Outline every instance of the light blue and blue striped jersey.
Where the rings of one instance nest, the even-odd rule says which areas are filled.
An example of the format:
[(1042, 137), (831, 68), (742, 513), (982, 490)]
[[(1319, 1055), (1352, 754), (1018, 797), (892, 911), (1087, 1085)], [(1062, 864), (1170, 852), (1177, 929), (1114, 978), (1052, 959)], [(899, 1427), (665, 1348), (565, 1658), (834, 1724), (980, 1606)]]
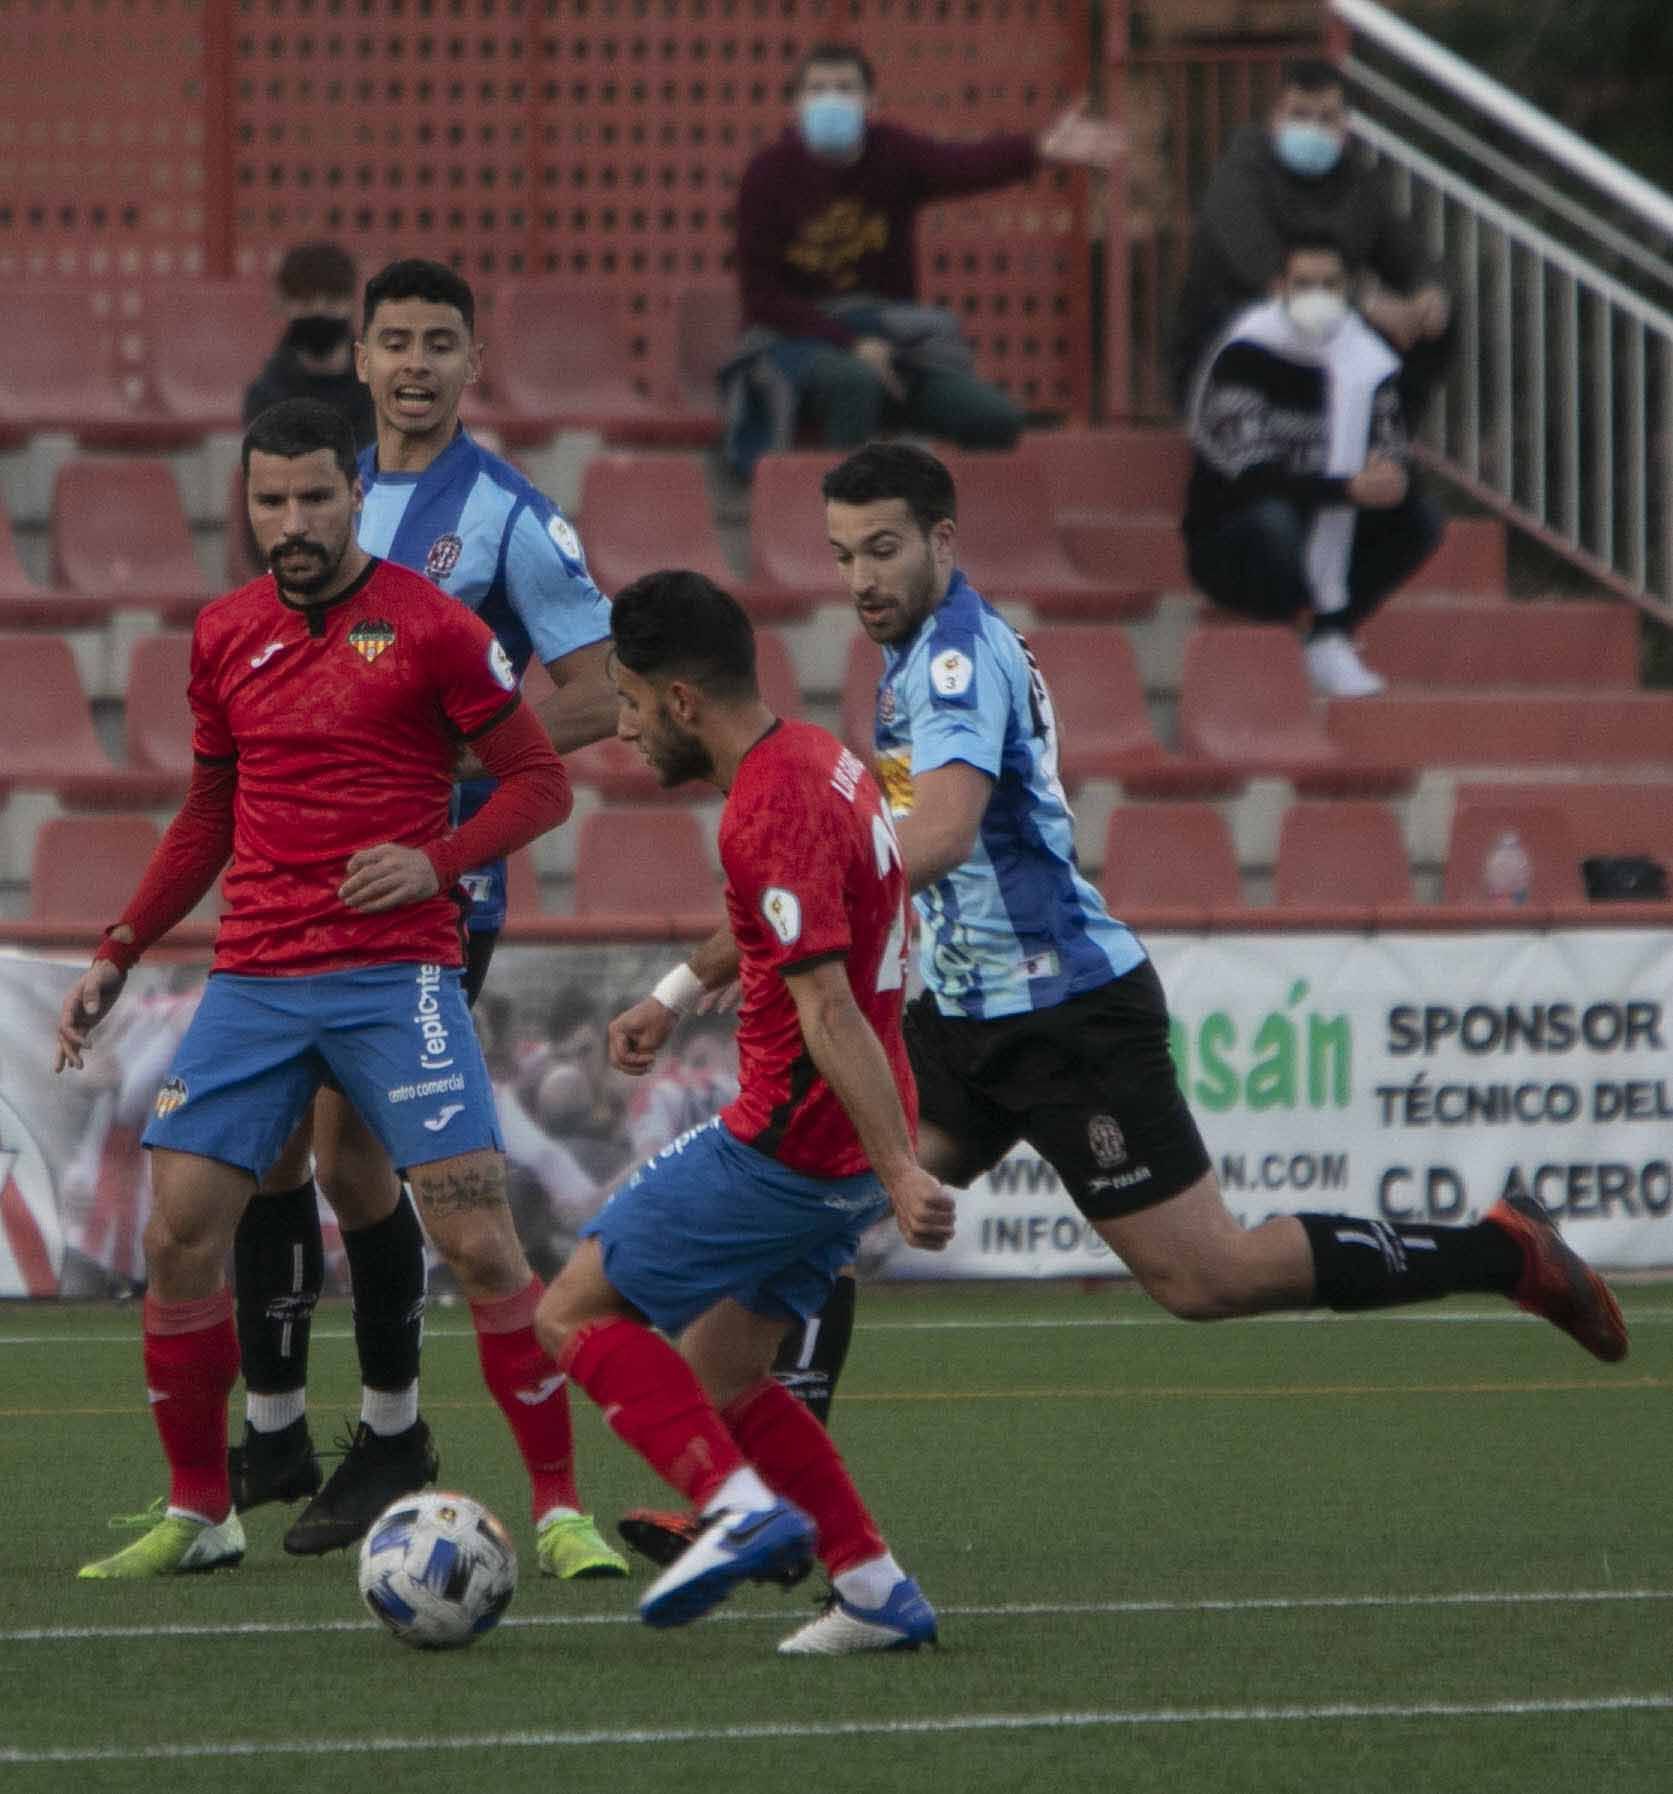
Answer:
[(481, 447), (461, 428), (444, 451), (418, 474), (385, 473), (377, 467), (375, 447), (362, 452), (359, 467), (365, 498), (358, 533), (362, 549), (415, 570), (470, 606), (495, 633), (520, 677), (532, 654), (545, 664), (609, 636), (609, 605), (590, 577), (576, 529), (520, 472)]
[(1022, 639), (956, 570), (943, 601), (906, 642), (884, 646), (885, 669), (878, 688), (875, 736), (879, 777), (896, 818), (911, 810), (915, 777), (957, 761), (969, 764), (995, 781), (971, 858), (914, 897), (922, 921), (919, 965), (943, 1014), (986, 1019), (1051, 1007), (1105, 984), (1145, 960), (1143, 950), (1079, 871), (1074, 848), (1074, 822), (1057, 772), (1058, 742), (1048, 690)]
[[(418, 474), (385, 473), (377, 465), (375, 445), (362, 452), (358, 467), (365, 497), (358, 532), (360, 546), (369, 553), (417, 571), (473, 609), (494, 632), (520, 680), (532, 655), (546, 664), (609, 636), (609, 604), (589, 575), (578, 533), (545, 496), (514, 468), (479, 445), (461, 427), (442, 453)], [(460, 880), (473, 899), (467, 925), (473, 933), (496, 933), (505, 921), (507, 897), (505, 861), (468, 871)], [(454, 822), (473, 816), (493, 793), (494, 781), (478, 779), (455, 787)]]

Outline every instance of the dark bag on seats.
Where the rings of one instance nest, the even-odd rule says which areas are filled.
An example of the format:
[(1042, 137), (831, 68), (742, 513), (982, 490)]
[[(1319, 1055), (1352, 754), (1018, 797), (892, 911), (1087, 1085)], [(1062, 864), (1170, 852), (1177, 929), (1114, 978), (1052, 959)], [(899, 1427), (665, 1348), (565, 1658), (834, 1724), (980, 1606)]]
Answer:
[(1666, 868), (1657, 860), (1643, 855), (1611, 855), (1586, 858), (1581, 862), (1588, 899), (1594, 901), (1653, 901), (1666, 899), (1668, 895), (1668, 877)]

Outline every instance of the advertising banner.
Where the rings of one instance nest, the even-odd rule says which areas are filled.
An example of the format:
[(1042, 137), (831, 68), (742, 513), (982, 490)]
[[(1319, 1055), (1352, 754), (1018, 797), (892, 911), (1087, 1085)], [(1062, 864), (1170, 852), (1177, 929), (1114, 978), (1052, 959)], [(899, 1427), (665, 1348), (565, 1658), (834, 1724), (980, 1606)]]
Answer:
[[(1445, 1223), (1467, 1223), (1513, 1190), (1537, 1196), (1584, 1255), (1605, 1268), (1673, 1265), (1673, 1075), (1667, 1058), (1673, 934), (1658, 930), (1545, 933), (1227, 935), (1158, 937), (1148, 943), (1169, 994), (1176, 1063), (1232, 1212), (1247, 1225), (1297, 1209)], [(0, 968), (0, 1296), (110, 1294), (137, 1288), (146, 1197), (141, 1133), (202, 986), (202, 968), (141, 966), (80, 1073), (51, 1074), (53, 1030), (63, 994), (84, 962), (5, 954)], [(477, 1015), (508, 1140), (514, 1207), (531, 1259), (548, 1275), (622, 1172), (722, 1106), (734, 1089), (728, 1017), (688, 1018), (653, 1075), (638, 1081), (610, 1072), (603, 1053), (608, 1018), (649, 989), (671, 958), (666, 946), (501, 946)], [(868, 1239), (867, 1275), (970, 1278), (1119, 1275), (1121, 1267), (1063, 1194), (1050, 1168), (1023, 1144), (960, 1197), (958, 1237), (941, 1255), (911, 1251), (886, 1227)], [(1103, 1131), (1112, 1176), (1120, 1176), (1120, 1130)]]

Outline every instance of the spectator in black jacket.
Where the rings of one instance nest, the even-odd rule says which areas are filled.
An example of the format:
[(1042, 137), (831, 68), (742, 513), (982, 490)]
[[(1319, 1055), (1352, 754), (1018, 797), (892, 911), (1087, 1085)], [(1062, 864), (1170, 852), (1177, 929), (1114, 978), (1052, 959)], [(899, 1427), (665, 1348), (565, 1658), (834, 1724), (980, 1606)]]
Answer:
[(375, 439), (375, 418), (370, 392), (356, 375), (353, 352), (354, 331), (359, 293), (356, 266), (350, 255), (333, 242), (311, 242), (291, 248), (281, 261), (275, 280), (277, 306), (287, 325), (272, 355), (245, 393), (243, 415), (246, 428), (260, 412), (283, 400), (303, 397), (321, 400), (346, 415), (359, 449)]
[(1405, 359), (1400, 383), (1406, 415), (1411, 420), (1442, 373), (1452, 346), (1450, 297), (1410, 222), (1397, 212), (1385, 180), (1348, 143), (1346, 100), (1341, 73), (1328, 60), (1308, 59), (1288, 66), (1270, 120), (1240, 128), (1212, 176), (1197, 218), (1190, 262), (1175, 313), (1169, 353), (1175, 396), (1183, 406), (1201, 358), (1221, 329), (1243, 308), (1267, 296), (1280, 270), (1285, 243), (1301, 235), (1322, 234), (1339, 244), (1345, 255), (1359, 312)]
[(1192, 579), (1215, 603), (1246, 617), (1275, 622), (1310, 619), (1305, 661), (1314, 688), (1331, 697), (1371, 696), (1384, 684), (1359, 658), (1352, 632), (1431, 554), (1443, 531), (1442, 515), (1412, 487), (1399, 389), (1400, 359), (1349, 305), (1347, 264), (1340, 246), (1314, 235), (1290, 245), (1273, 298), (1242, 311), (1216, 341), (1192, 391), (1189, 422), (1195, 454), (1183, 524)]

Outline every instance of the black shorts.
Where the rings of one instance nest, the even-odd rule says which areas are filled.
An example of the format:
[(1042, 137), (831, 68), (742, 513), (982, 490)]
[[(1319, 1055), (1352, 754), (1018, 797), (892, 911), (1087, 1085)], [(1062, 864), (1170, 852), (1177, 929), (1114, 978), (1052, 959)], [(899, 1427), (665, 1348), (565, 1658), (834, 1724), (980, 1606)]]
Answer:
[(1000, 1160), (1019, 1140), (1025, 1140), (1052, 1166), (1079, 1210), (1090, 1220), (1111, 1219), (1149, 1207), (1185, 1190), (1209, 1171), (1211, 1160), (1179, 1085), (1169, 1047), (1167, 1005), (1159, 978), (1148, 960), (1112, 982), (1051, 1008), (988, 1020), (946, 1017), (925, 991), (906, 1010), (903, 1030), (918, 1088), (921, 1120), (949, 1134), (960, 1147), (956, 1181), (965, 1183)]
[(474, 1008), (484, 984), (499, 936), (499, 931), (471, 931), (466, 933), (464, 951), (465, 957), (462, 975), (462, 990), (468, 1007)]

